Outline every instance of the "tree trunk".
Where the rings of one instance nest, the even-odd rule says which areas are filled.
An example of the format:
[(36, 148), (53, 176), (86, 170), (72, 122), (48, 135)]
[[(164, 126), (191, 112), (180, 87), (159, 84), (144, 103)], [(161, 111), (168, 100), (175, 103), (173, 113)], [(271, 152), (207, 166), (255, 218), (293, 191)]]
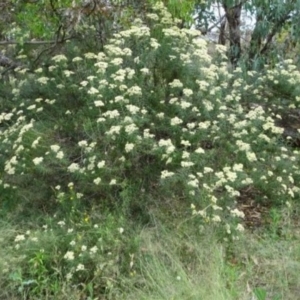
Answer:
[(224, 2), (223, 7), (224, 9), (226, 14), (226, 18), (228, 23), (229, 34), (230, 46), (229, 55), (230, 61), (233, 67), (236, 67), (237, 63), (241, 56), (241, 37), (240, 26), (241, 22), (240, 19), (241, 15), (242, 3), (239, 3), (239, 4), (232, 7), (228, 7)]

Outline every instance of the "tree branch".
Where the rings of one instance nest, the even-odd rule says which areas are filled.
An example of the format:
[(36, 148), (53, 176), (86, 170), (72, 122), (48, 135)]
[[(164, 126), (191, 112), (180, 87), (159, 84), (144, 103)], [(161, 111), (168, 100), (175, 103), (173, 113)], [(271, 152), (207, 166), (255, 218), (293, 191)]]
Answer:
[(282, 27), (286, 21), (290, 18), (290, 11), (289, 11), (276, 23), (274, 25), (270, 33), (267, 35), (265, 44), (261, 50), (260, 49), (260, 54), (264, 54), (268, 49), (270, 45), (273, 38), (276, 34)]
[[(32, 40), (34, 41), (27, 41), (23, 42), (23, 44), (28, 45), (37, 45), (54, 44), (58, 42), (56, 40), (46, 41), (38, 41)], [(13, 40), (11, 41), (0, 41), (0, 45), (15, 45), (20, 44), (20, 42)]]
[(213, 29), (219, 25), (225, 18), (226, 15), (224, 14), (217, 22), (213, 24), (206, 30), (202, 30), (200, 29), (202, 35), (206, 35), (208, 33)]

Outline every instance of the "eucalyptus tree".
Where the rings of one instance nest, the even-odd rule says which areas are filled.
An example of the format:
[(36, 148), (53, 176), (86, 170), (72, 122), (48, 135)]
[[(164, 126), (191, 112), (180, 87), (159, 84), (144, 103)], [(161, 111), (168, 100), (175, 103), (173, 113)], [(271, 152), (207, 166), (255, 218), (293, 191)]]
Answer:
[[(279, 54), (276, 50), (276, 42), (280, 34), (285, 32), (287, 40), (295, 46), (298, 44), (300, 33), (299, 22), (300, 0), (213, 0), (201, 1), (195, 1), (195, 18), (197, 26), (205, 35), (213, 29), (218, 29), (219, 37), (218, 43), (229, 44), (229, 56), (231, 63), (235, 65), (242, 59), (246, 60), (249, 68), (260, 66), (265, 62), (269, 63)], [(244, 36), (241, 27), (245, 21), (242, 12), (249, 13), (252, 19), (251, 24), (251, 28), (248, 32), (250, 35), (248, 43), (244, 41)], [(216, 15), (216, 11), (221, 13)]]
[[(102, 49), (112, 35), (120, 30), (130, 27), (135, 17), (143, 19), (147, 12), (151, 12), (151, 5), (159, 1), (155, 0), (39, 0), (2, 0), (0, 6), (1, 12), (0, 23), (0, 66), (4, 67), (4, 72), (21, 64), (17, 58), (20, 54), (26, 54), (27, 58), (25, 64), (35, 66), (39, 65), (43, 62), (43, 58), (65, 50), (69, 44), (74, 49), (90, 50)], [(213, 31), (219, 38), (214, 42), (228, 46), (228, 55), (230, 63), (235, 67), (239, 64), (246, 62), (248, 68), (262, 67), (264, 63), (273, 63), (278, 62), (278, 57), (285, 58), (287, 48), (290, 52), (297, 47), (300, 34), (300, 21), (299, 17), (300, 9), (300, 0), (163, 0), (172, 16), (182, 20), (177, 26), (184, 27), (195, 26), (203, 35), (207, 35)], [(252, 19), (250, 29), (245, 30), (245, 19), (243, 13), (250, 15)], [(280, 47), (276, 47), (280, 41)], [(284, 39), (279, 35), (284, 35)]]
[(0, 66), (5, 68), (4, 72), (19, 65), (18, 58), (26, 55), (26, 64), (30, 64), (35, 67), (41, 63), (44, 57), (52, 56), (59, 51), (65, 51), (67, 45), (71, 43), (73, 48), (80, 48), (86, 51), (101, 50), (103, 46), (113, 34), (120, 30), (130, 26), (133, 19), (142, 15), (147, 9), (145, 5), (149, 1), (143, 2), (134, 0), (130, 1), (106, 0), (11, 0), (5, 0), (0, 6), (3, 12), (0, 18)]

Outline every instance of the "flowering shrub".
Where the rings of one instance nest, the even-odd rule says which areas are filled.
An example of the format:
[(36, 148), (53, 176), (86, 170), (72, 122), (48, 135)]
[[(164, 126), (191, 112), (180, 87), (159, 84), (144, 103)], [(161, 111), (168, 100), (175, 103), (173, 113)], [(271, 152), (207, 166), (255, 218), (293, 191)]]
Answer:
[[(8, 244), (15, 252), (20, 268), (16, 271), (10, 268), (13, 262), (2, 263), (2, 268), (21, 290), (30, 289), (35, 296), (43, 293), (43, 288), (61, 278), (74, 286), (87, 287), (96, 278), (93, 288), (100, 294), (118, 282), (118, 272), (133, 274), (135, 240), (124, 241), (122, 219), (110, 221), (110, 212), (114, 211), (133, 222), (148, 222), (148, 209), (153, 204), (163, 210), (170, 209), (169, 202), (173, 210), (184, 207), (183, 216), (186, 211), (202, 224), (222, 228), (224, 234), (234, 238), (245, 229), (242, 222), (244, 214), (236, 204), (252, 196), (254, 201), (275, 204), (285, 203), (299, 197), (299, 151), (284, 140), (284, 129), (280, 124), (283, 112), (299, 108), (300, 73), (288, 60), (272, 69), (267, 67), (264, 74), (238, 69), (230, 72), (226, 60), (226, 49), (219, 45), (211, 55), (206, 42), (195, 30), (179, 29), (163, 6), (159, 2), (147, 16), (147, 26), (137, 19), (130, 29), (116, 33), (100, 53), (86, 53), (76, 56), (60, 54), (54, 56), (49, 66), (37, 69), (32, 74), (23, 69), (17, 70), (17, 79), (10, 79), (11, 95), (2, 101), (5, 108), (0, 115), (0, 176), (1, 213), (12, 211), (25, 214), (36, 212), (55, 213), (57, 217), (39, 231), (20, 230)], [(90, 216), (95, 212), (101, 215), (99, 222), (92, 222)]]
[[(268, 98), (293, 108), (298, 106), (299, 72), (289, 63), (267, 71), (265, 75), (249, 72), (243, 75), (241, 69), (230, 72), (224, 59), (226, 55), (225, 48), (218, 46), (212, 55), (208, 54), (207, 42), (195, 30), (179, 29), (161, 4), (157, 4), (148, 16), (150, 28), (137, 19), (130, 29), (116, 33), (101, 53), (86, 53), (80, 56), (70, 57), (60, 54), (53, 57), (49, 67), (37, 69), (34, 74), (28, 74), (25, 69), (19, 70), (18, 79), (11, 82), (13, 99), (15, 106), (11, 111), (1, 113), (1, 193), (12, 193), (23, 208), (42, 208), (48, 211), (61, 208), (72, 211), (76, 201), (76, 211), (87, 210), (95, 206), (120, 208), (131, 213), (137, 205), (145, 214), (149, 195), (163, 199), (184, 199), (187, 208), (192, 205), (193, 213), (203, 217), (204, 222), (224, 225), (228, 233), (232, 230), (229, 220), (234, 219), (234, 228), (239, 231), (244, 230), (236, 220), (244, 215), (236, 209), (236, 201), (248, 188), (256, 191), (256, 201), (285, 202), (299, 196), (298, 178), (299, 152), (286, 145), (282, 138), (283, 129), (277, 125), (270, 104), (263, 101)], [(276, 93), (276, 87), (282, 83), (290, 96), (289, 103)]]

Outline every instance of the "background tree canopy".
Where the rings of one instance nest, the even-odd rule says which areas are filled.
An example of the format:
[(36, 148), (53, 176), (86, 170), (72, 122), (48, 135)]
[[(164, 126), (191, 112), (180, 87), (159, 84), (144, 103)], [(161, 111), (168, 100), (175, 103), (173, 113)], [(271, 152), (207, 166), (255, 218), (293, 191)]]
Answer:
[[(30, 68), (44, 63), (48, 56), (58, 52), (68, 44), (74, 47), (80, 47), (92, 50), (101, 49), (110, 36), (122, 29), (129, 28), (134, 18), (139, 17), (144, 20), (145, 14), (151, 10), (151, 4), (155, 3), (155, 0), (148, 1), (78, 0), (44, 0), (36, 1), (6, 0), (1, 3), (0, 37), (1, 57), (0, 64), (4, 67), (13, 67), (23, 63)], [(249, 69), (261, 68), (265, 63), (274, 64), (288, 57), (295, 59), (298, 64), (297, 48), (300, 34), (299, 17), (300, 2), (295, 0), (263, 0), (249, 1), (225, 0), (189, 1), (165, 0), (164, 2), (172, 16), (179, 19), (178, 26), (182, 28), (188, 28), (194, 26), (210, 38), (212, 32), (219, 37), (212, 42), (228, 46), (229, 60), (234, 67), (238, 64), (244, 64)], [(21, 52), (29, 56), (25, 62), (18, 58)], [(245, 12), (251, 15), (251, 22), (245, 20)]]

